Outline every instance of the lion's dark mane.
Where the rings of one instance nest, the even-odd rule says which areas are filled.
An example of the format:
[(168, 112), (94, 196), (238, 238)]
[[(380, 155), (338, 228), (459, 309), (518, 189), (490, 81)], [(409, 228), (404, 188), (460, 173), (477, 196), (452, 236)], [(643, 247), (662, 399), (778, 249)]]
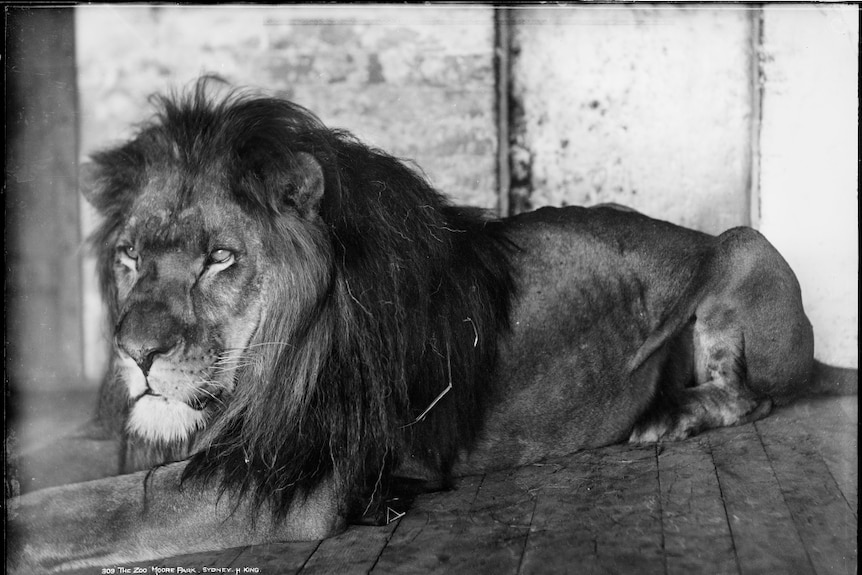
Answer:
[[(366, 146), (345, 132), (328, 129), (306, 109), (283, 100), (233, 92), (217, 99), (208, 95), (211, 82), (201, 81), (189, 94), (158, 99), (159, 112), (129, 143), (94, 156), (104, 191), (99, 202), (106, 221), (94, 239), (100, 248), (101, 283), (112, 314), (116, 315), (108, 241), (143, 181), (145, 168), (181, 156), (188, 170), (220, 168), (240, 207), (263, 222), (273, 222), (281, 208), (292, 203), (291, 159), (301, 152), (311, 154), (324, 169), (325, 191), (319, 213), (324, 224), (326, 244), (311, 248), (296, 240), (292, 231), (271, 227), (274, 238), (290, 242), (311, 265), (326, 265), (326, 285), (302, 286), (314, 292), (313, 305), (302, 311), (289, 334), (280, 318), (291, 306), (290, 298), (274, 302), (256, 341), (289, 341), (290, 345), (270, 346), (264, 370), (244, 369), (237, 374), (237, 392), (190, 460), (185, 477), (220, 481), (225, 490), (250, 495), (257, 504), (269, 503), (278, 515), (286, 512), (292, 500), (331, 476), (345, 496), (344, 505), (354, 505), (399, 463), (414, 457), (445, 477), (458, 454), (475, 439), (492, 387), (499, 335), (507, 329), (515, 282), (507, 253), (511, 248), (497, 225), (472, 211), (454, 207), (419, 174), (394, 157)], [(420, 421), (416, 420), (451, 383), (451, 389)], [(297, 385), (304, 389), (301, 401), (285, 399)]]

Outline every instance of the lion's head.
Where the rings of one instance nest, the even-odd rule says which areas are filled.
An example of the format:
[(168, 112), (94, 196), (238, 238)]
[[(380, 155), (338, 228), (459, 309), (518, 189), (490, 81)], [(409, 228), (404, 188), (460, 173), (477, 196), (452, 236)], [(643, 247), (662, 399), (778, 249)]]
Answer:
[[(277, 510), (286, 508), (295, 492), (333, 475), (347, 493), (362, 489), (397, 459), (416, 456), (444, 470), (476, 432), (476, 414), (489, 391), (498, 331), (505, 329), (512, 283), (503, 239), (494, 236), (494, 226), (473, 213), (451, 207), (425, 180), (398, 160), (361, 144), (346, 133), (327, 129), (307, 110), (283, 100), (233, 92), (215, 98), (212, 80), (202, 80), (185, 96), (155, 99), (159, 111), (128, 143), (96, 154), (86, 179), (87, 197), (104, 218), (95, 236), (101, 284), (114, 334), (113, 383), (126, 391), (129, 407), (124, 429), (136, 443), (192, 455), (188, 475), (219, 476), (226, 486), (255, 492), (258, 500), (273, 499)], [(454, 379), (462, 383), (418, 424), (413, 421)]]
[[(89, 174), (89, 200), (109, 216), (98, 235), (102, 278), (114, 328), (114, 370), (125, 385), (132, 403), (128, 422), (129, 432), (153, 443), (171, 444), (189, 442), (234, 392), (238, 369), (253, 370), (273, 352), (265, 346), (288, 346), (303, 326), (303, 310), (313, 309), (330, 288), (330, 259), (325, 229), (318, 212), (324, 186), (322, 169), (311, 155), (268, 145), (266, 130), (254, 126), (250, 117), (240, 126), (223, 121), (224, 110), (209, 105), (200, 92), (183, 110), (166, 99), (159, 121), (145, 128), (130, 144), (95, 156), (95, 170)], [(264, 314), (279, 316), (279, 341), (261, 341)], [(290, 301), (290, 307), (273, 308), (268, 301)], [(271, 189), (280, 189), (277, 197), (267, 196)]]

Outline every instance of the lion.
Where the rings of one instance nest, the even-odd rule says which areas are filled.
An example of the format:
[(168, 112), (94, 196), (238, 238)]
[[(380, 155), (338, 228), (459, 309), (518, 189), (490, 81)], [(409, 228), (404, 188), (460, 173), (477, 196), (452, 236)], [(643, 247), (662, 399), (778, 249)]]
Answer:
[(202, 79), (184, 93), (155, 97), (156, 113), (128, 142), (95, 154), (82, 179), (85, 196), (103, 218), (92, 239), (112, 335), (112, 358), (101, 390), (98, 425), (117, 445), (117, 475), (35, 491), (10, 502), (12, 568), (25, 573), (131, 562), (273, 541), (321, 539), (339, 533), (350, 521), (374, 520), (375, 504), (412, 478), (422, 489), (447, 488), (453, 477), (517, 466), (626, 440), (643, 443), (681, 440), (708, 429), (754, 421), (806, 390), (813, 365), (813, 337), (794, 272), (759, 232), (743, 226), (712, 236), (614, 206), (546, 208), (503, 219), (451, 204), (412, 166), (321, 123), (309, 110), (288, 101), (238, 89), (221, 93), (212, 79)]

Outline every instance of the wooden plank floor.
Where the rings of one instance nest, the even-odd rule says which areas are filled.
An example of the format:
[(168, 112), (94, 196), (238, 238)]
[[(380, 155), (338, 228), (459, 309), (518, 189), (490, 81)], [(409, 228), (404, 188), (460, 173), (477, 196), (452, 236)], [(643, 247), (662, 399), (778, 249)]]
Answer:
[[(230, 568), (230, 572), (274, 574), (351, 573), (473, 573), (512, 574), (583, 573), (732, 574), (799, 573), (832, 574), (857, 572), (858, 398), (853, 397), (809, 399), (781, 409), (758, 423), (709, 432), (687, 441), (654, 447), (613, 446), (507, 472), (462, 479), (455, 490), (420, 497), (405, 516), (385, 527), (353, 527), (340, 536), (320, 542), (272, 544), (143, 563), (144, 572), (156, 573), (155, 567), (194, 569), (201, 574), (205, 567)], [(99, 574), (101, 568), (73, 572)]]

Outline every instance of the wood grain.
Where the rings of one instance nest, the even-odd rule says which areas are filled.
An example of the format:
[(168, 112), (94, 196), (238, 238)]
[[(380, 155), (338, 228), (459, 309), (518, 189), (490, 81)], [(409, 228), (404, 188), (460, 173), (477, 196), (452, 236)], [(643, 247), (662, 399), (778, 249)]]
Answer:
[(741, 573), (746, 574), (781, 573), (814, 573), (813, 567), (807, 555), (768, 458), (753, 424), (738, 427), (721, 429), (711, 432), (708, 436), (731, 530)]
[(739, 573), (732, 537), (725, 512), (725, 507), (708, 443), (702, 437), (663, 448), (658, 458), (661, 493), (662, 520), (667, 569), (668, 574), (700, 572), (708, 564), (712, 573)]
[[(590, 573), (732, 574), (791, 573), (843, 574), (856, 572), (857, 542), (856, 490), (858, 409), (857, 397), (806, 400), (779, 410), (755, 424), (713, 431), (688, 440), (651, 447), (609, 446), (517, 469), (461, 479), (454, 490), (420, 496), (405, 517), (385, 527), (352, 527), (343, 534), (321, 542), (289, 543), (256, 546), (141, 563), (142, 567), (158, 566), (196, 568), (200, 574), (203, 566), (254, 568), (261, 574), (356, 573), (395, 574), (426, 573), (505, 574)], [(91, 569), (72, 571), (77, 575), (100, 573)]]

